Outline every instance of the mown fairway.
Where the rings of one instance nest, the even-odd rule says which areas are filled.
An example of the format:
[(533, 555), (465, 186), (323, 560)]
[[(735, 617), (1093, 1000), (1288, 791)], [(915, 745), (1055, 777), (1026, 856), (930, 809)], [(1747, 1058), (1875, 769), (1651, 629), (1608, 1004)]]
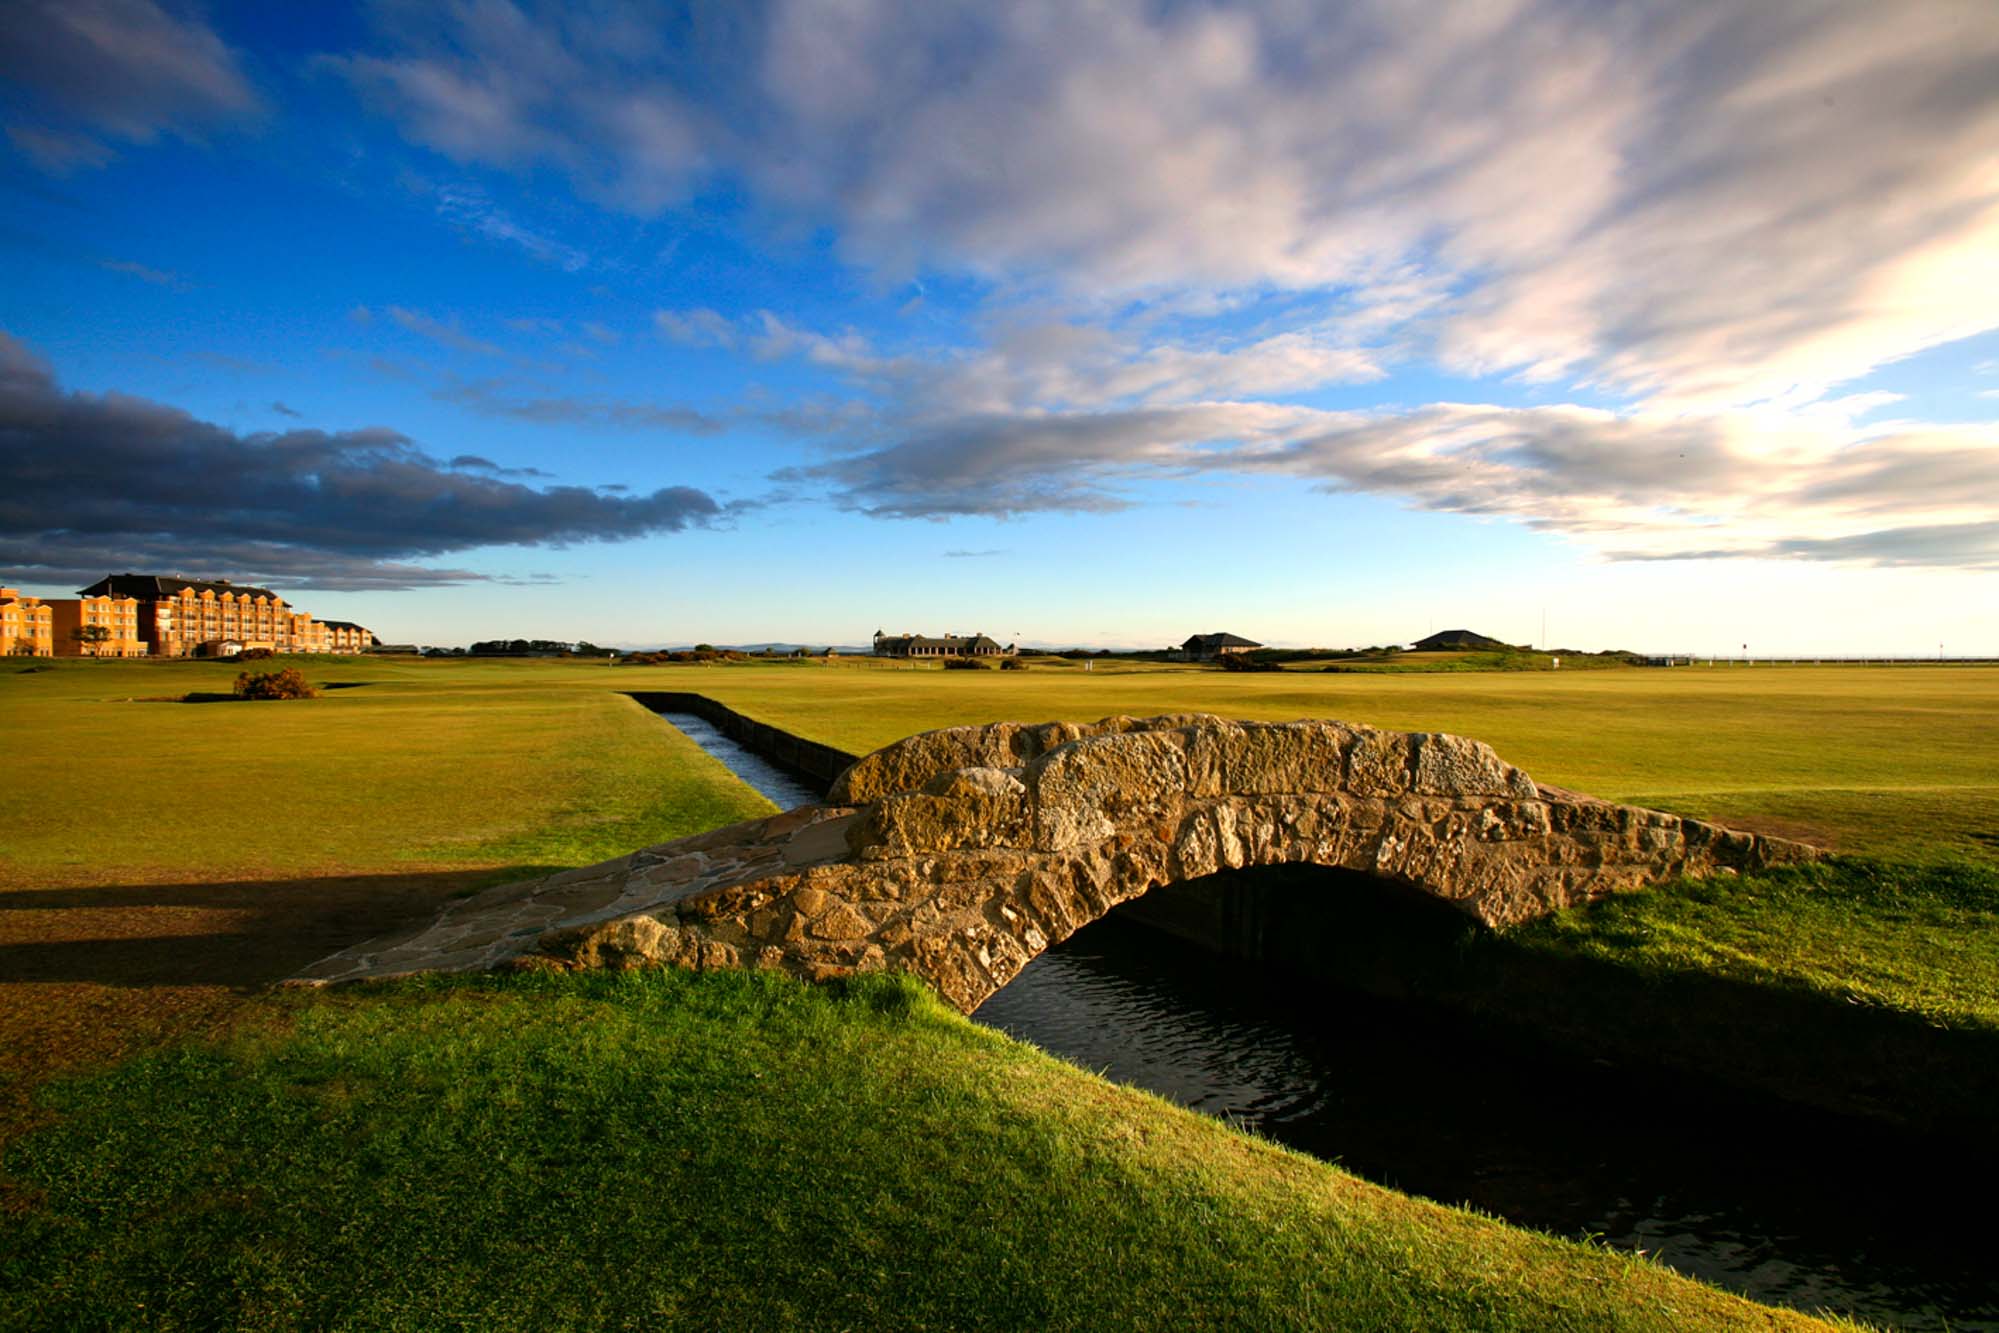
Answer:
[(634, 669), (631, 674), (674, 682), (655, 686), (703, 692), (755, 717), (857, 753), (925, 728), (1005, 719), (1032, 721), (1196, 711), (1259, 719), (1327, 717), (1404, 729), (1450, 731), (1486, 741), (1539, 780), (1604, 797), (1816, 838), (1844, 850), (1922, 859), (1948, 854), (1999, 858), (1999, 667), (1812, 667), (1698, 668), (1460, 674), (1234, 674), (1208, 670), (1084, 671), (1072, 664), (1011, 673), (802, 663), (788, 666)]
[[(1922, 860), (1946, 854), (1999, 858), (1999, 667), (1773, 667), (1453, 674), (1233, 674), (1177, 667), (1096, 669), (1040, 664), (1025, 672), (962, 672), (862, 661), (639, 668), (545, 661), (343, 660), (307, 664), (314, 681), (352, 684), (304, 704), (137, 704), (128, 699), (227, 689), (232, 667), (190, 663), (69, 663), (31, 674), (0, 666), (0, 724), (8, 736), (12, 789), (0, 813), (0, 875), (17, 884), (225, 874), (582, 863), (761, 809), (754, 797), (714, 790), (719, 767), (622, 697), (621, 690), (692, 690), (810, 738), (860, 753), (920, 730), (963, 723), (1204, 711), (1251, 718), (1329, 717), (1407, 729), (1452, 731), (1487, 741), (1539, 780), (1615, 799), (1812, 835), (1842, 849)], [(108, 817), (140, 837), (88, 835)], [(228, 834), (218, 839), (207, 817), (227, 811)]]
[(312, 701), (175, 703), (160, 698), (228, 691), (236, 669), (225, 664), (69, 662), (31, 673), (0, 664), (0, 728), (8, 738), (9, 790), (0, 819), (0, 886), (210, 878), (584, 864), (651, 842), (768, 812), (770, 804), (734, 783), (720, 764), (611, 688), (610, 671), (550, 670), (526, 661), (464, 667), (304, 658), (303, 671), (326, 693)]

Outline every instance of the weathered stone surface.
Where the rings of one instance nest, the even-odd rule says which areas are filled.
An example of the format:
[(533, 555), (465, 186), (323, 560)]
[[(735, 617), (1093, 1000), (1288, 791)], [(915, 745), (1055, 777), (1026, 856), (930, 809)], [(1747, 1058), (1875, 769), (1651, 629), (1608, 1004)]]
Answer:
[(1434, 733), (1407, 734), (1323, 720), (1276, 724), (1179, 715), (1159, 718), (954, 728), (912, 737), (859, 760), (834, 786), (835, 805), (810, 806), (457, 901), (424, 928), (353, 948), (310, 967), (295, 980), (307, 984), (501, 966), (776, 968), (814, 981), (887, 967), (918, 972), (968, 1012), (1050, 945), (1118, 905), (1163, 884), (1247, 866), (1311, 862), (1406, 882), (1500, 928), (1595, 897), (1682, 875), (1729, 873), (1815, 857), (1813, 848), (1538, 786), (1480, 742)]

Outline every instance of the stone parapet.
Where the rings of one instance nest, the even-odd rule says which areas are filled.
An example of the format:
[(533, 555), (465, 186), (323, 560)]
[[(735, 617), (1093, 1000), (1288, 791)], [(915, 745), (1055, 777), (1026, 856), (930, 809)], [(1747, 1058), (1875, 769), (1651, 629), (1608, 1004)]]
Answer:
[(1813, 847), (1539, 786), (1480, 742), (1438, 733), (1402, 733), (1331, 721), (1235, 722), (1202, 714), (954, 728), (913, 736), (856, 761), (834, 782), (828, 802), (642, 850), (609, 862), (492, 890), (452, 904), (425, 928), (343, 951), (298, 978), (313, 983), (509, 965), (773, 967), (814, 981), (888, 967), (916, 972), (968, 1013), (1052, 943), (1155, 887), (1256, 865), (1313, 864), (1362, 872), (1436, 897), (1500, 929), (1597, 897), (1685, 876), (1731, 873), (1816, 857)]

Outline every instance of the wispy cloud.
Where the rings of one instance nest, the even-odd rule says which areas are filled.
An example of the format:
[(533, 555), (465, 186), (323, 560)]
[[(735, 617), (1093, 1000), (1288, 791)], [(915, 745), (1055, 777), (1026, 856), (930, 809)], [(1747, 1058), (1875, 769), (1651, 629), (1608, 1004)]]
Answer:
[(446, 220), (486, 239), (516, 248), (538, 261), (571, 273), (579, 272), (590, 265), (591, 257), (587, 252), (524, 226), (495, 204), (480, 190), (463, 184), (439, 188), (435, 195), (438, 213)]
[(149, 284), (164, 287), (177, 292), (192, 291), (192, 284), (181, 275), (170, 271), (156, 269), (133, 261), (105, 259), (98, 261), (98, 266), (104, 270), (134, 277)]
[(448, 323), (423, 313), (398, 306), (389, 306), (385, 311), (392, 321), (405, 330), (452, 350), (475, 355), (500, 357), (506, 355), (502, 349), (493, 343), (465, 334), (455, 316)]
[[(535, 467), (504, 467), (482, 456), (465, 454), (452, 457), (447, 464), (450, 468), (485, 472), (497, 476), (514, 477), (551, 478), (555, 475)], [(622, 485), (600, 486), (595, 489), (624, 491), (630, 489)]]
[(269, 405), (270, 410), (276, 414), (295, 419), (303, 418), (304, 414), (281, 401), (272, 401)]
[(592, 425), (626, 430), (661, 431), (702, 437), (726, 431), (728, 423), (685, 405), (599, 396), (553, 395), (524, 392), (500, 379), (456, 380), (434, 389), (431, 396), (481, 415), (548, 425)]
[(1421, 509), (1504, 519), (1567, 537), (1619, 559), (1735, 556), (1987, 567), (1991, 526), (1999, 520), (1999, 425), (1946, 426), (1904, 422), (1857, 429), (1826, 416), (1802, 423), (1766, 412), (1693, 417), (1619, 413), (1568, 405), (1528, 408), (1443, 403), (1396, 412), (1335, 412), (1277, 404), (1212, 402), (1163, 408), (941, 416), (903, 422), (876, 416), (826, 461), (781, 472), (776, 480), (830, 485), (841, 504), (877, 517), (930, 518), (1112, 510), (1132, 505), (1131, 488), (1139, 482), (1226, 474), (1291, 476), (1329, 491), (1378, 495)]
[(9, 125), (6, 130), (8, 138), (15, 148), (46, 173), (56, 176), (64, 176), (80, 170), (99, 168), (109, 163), (116, 155), (107, 145), (87, 135), (46, 130), (24, 125)]
[(734, 347), (738, 340), (738, 330), (733, 322), (713, 309), (696, 308), (685, 310), (659, 310), (654, 313), (655, 327), (661, 336), (672, 342), (695, 347)]

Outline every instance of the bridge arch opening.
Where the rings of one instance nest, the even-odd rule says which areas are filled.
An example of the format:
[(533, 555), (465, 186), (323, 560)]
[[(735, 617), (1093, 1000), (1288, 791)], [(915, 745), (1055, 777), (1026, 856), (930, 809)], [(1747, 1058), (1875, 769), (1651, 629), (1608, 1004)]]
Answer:
[(1264, 967), (1290, 981), (1396, 997), (1415, 993), (1460, 971), (1480, 938), (1493, 933), (1481, 922), (1416, 885), (1345, 868), (1306, 863), (1289, 863), (1230, 870), (1164, 885), (1113, 909), (1104, 919), (1168, 935), (1223, 956)]

